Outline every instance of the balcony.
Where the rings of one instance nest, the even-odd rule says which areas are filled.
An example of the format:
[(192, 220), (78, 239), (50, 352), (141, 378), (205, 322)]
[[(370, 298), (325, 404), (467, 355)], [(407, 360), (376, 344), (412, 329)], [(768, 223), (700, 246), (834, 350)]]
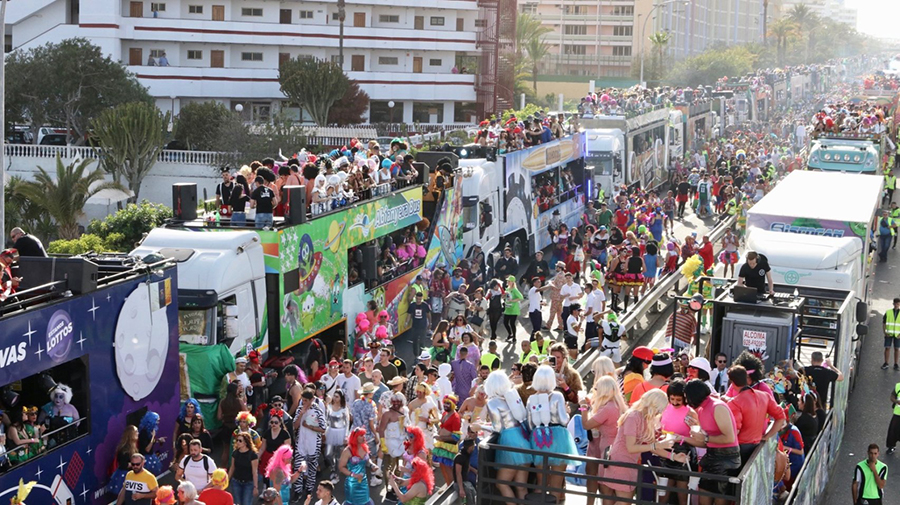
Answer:
[[(116, 29), (120, 38), (127, 40), (204, 43), (226, 45), (241, 44), (245, 45), (335, 47), (339, 45), (339, 24), (277, 25), (269, 23), (225, 22), (199, 20), (144, 18), (121, 18), (121, 25)], [(407, 51), (414, 47), (417, 51), (439, 50), (463, 52), (476, 50), (476, 33), (472, 31), (466, 32), (448, 31), (444, 32), (415, 30), (411, 28), (389, 28), (355, 27), (344, 25), (344, 48), (393, 49)]]
[[(235, 68), (162, 67), (138, 65), (126, 67), (136, 75), (141, 83), (149, 88), (152, 96), (159, 97), (204, 97), (216, 99), (231, 99), (235, 97), (270, 100), (285, 98), (279, 87), (277, 69)], [(366, 71), (368, 72), (347, 72), (349, 77), (356, 80), (373, 100), (456, 101), (475, 101), (474, 83), (476, 76), (469, 74), (450, 74)]]

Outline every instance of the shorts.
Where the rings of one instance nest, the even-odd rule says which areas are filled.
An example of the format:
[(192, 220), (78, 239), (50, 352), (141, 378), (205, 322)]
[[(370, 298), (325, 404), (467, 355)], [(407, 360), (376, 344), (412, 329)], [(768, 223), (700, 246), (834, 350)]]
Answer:
[(600, 351), (600, 355), (609, 357), (615, 364), (621, 362), (621, 352), (619, 342), (611, 342), (604, 338), (601, 345)]
[[(730, 447), (726, 448), (707, 448), (706, 454), (700, 461), (701, 472), (707, 474), (713, 475), (735, 477), (740, 471), (741, 463), (741, 459), (739, 447)], [(734, 495), (734, 485), (725, 480), (717, 480), (701, 478), (699, 488), (710, 492), (728, 495)]]
[(572, 350), (578, 350), (578, 337), (570, 335), (571, 334), (566, 334), (564, 338), (565, 346), (566, 344), (567, 349)]
[(665, 211), (664, 213), (668, 220), (673, 221), (674, 219), (674, 210), (670, 211)]
[(893, 347), (895, 349), (900, 349), (900, 337), (886, 336), (888, 337), (884, 337), (884, 347), (887, 348)]

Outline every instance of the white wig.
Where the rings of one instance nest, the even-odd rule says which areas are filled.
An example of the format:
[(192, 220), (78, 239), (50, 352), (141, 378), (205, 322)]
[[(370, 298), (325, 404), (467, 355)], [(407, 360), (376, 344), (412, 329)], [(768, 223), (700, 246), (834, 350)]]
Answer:
[(556, 387), (556, 376), (553, 368), (547, 365), (540, 365), (534, 375), (531, 386), (537, 393), (551, 393)]
[(499, 370), (490, 373), (483, 385), (485, 392), (489, 398), (499, 397), (503, 397), (507, 392), (511, 390), (512, 386), (511, 382), (505, 372)]

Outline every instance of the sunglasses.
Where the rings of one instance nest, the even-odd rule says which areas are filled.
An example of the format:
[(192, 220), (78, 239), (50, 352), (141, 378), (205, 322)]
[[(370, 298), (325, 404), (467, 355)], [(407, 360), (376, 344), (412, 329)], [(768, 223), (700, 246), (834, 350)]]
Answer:
[(129, 466), (134, 467), (138, 467), (142, 466), (143, 463), (135, 463), (133, 462), (129, 464), (131, 465)]

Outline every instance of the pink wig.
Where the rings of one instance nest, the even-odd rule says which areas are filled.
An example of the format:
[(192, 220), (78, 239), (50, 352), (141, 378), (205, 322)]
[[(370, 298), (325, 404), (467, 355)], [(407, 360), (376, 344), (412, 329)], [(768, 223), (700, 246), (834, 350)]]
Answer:
[(273, 455), (270, 459), (265, 470), (265, 476), (270, 479), (274, 470), (280, 469), (284, 478), (289, 479), (291, 475), (291, 462), (293, 454), (290, 445), (281, 445), (274, 451)]

